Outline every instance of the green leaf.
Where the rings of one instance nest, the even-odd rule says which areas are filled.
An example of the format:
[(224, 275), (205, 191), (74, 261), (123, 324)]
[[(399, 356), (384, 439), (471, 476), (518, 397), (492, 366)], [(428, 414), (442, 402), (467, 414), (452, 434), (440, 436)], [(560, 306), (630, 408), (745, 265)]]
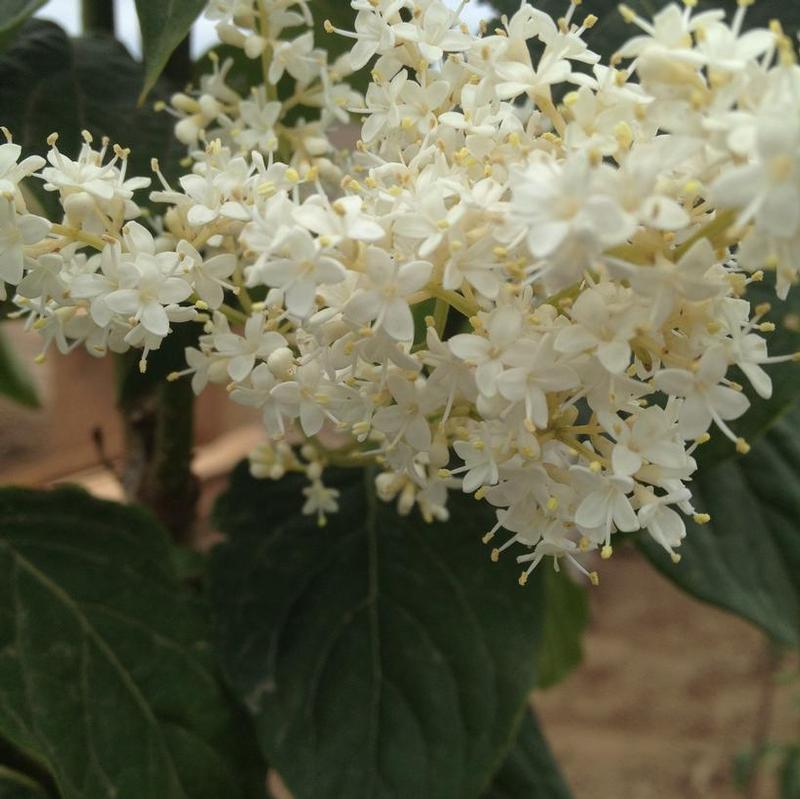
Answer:
[(0, 799), (47, 799), (47, 795), (41, 786), (25, 775), (0, 765)]
[(527, 712), (524, 717), (517, 740), (502, 766), (493, 779), (489, 789), (481, 799), (571, 799), (571, 793), (563, 779), (533, 712)]
[(700, 526), (689, 522), (687, 536), (680, 550), (683, 560), (675, 566), (664, 551), (647, 536), (637, 539), (648, 558), (666, 576), (694, 596), (733, 612), (761, 627), (775, 639), (794, 646), (800, 645), (800, 440), (800, 408), (795, 408), (775, 424), (759, 441), (747, 456), (732, 458), (713, 468), (699, 471), (692, 485), (698, 508), (711, 514), (711, 524)]
[(145, 71), (144, 82), (140, 97), (142, 101), (155, 85), (172, 53), (189, 33), (191, 26), (206, 6), (206, 0), (136, 0), (136, 8), (141, 31)]
[(247, 741), (235, 711), (217, 680), (208, 642), (207, 615), (200, 599), (181, 586), (173, 569), (167, 537), (150, 516), (136, 509), (97, 500), (76, 489), (67, 488), (49, 492), (0, 489), (0, 683), (0, 734), (24, 754), (41, 764), (54, 777), (62, 799), (156, 799), (212, 799), (245, 797), (250, 770), (241, 754)]
[(44, 5), (47, 0), (0, 0), (0, 47), (6, 45), (13, 35), (17, 28), (21, 25), (40, 8)]
[[(82, 145), (81, 130), (90, 130), (98, 143), (103, 136), (131, 150), (127, 176), (151, 174), (150, 159), (157, 156), (168, 179), (180, 173), (179, 161), (186, 151), (174, 138), (172, 117), (165, 113), (157, 113), (150, 108), (136, 108), (136, 101), (143, 77), (143, 69), (118, 41), (102, 35), (71, 39), (56, 24), (34, 18), (24, 25), (14, 43), (0, 58), (0, 119), (26, 151), (44, 155), (47, 150), (46, 139), (54, 130), (59, 132), (59, 149), (74, 158)], [(49, 213), (58, 207), (52, 194), (39, 189), (35, 195)], [(145, 203), (147, 190), (137, 193), (137, 201)], [(26, 185), (38, 190), (39, 181), (29, 181)], [(158, 91), (165, 93), (171, 88), (165, 84)]]
[(36, 389), (31, 379), (21, 364), (12, 349), (5, 335), (0, 330), (0, 396), (8, 397), (17, 403), (34, 409), (40, 406)]
[(217, 616), (220, 656), (233, 687), (251, 711), (265, 755), (283, 776), (296, 799), (385, 799), (399, 797), (473, 799), (479, 796), (508, 749), (535, 678), (535, 654), (541, 620), (541, 587), (538, 573), (525, 590), (517, 586), (518, 569), (510, 559), (493, 566), (479, 540), (492, 523), (492, 511), (464, 495), (452, 495), (450, 522), (426, 525), (417, 516), (399, 517), (394, 507), (377, 501), (370, 481), (359, 471), (326, 473), (326, 480), (340, 490), (340, 509), (323, 528), (300, 514), (302, 480), (289, 477), (275, 484), (252, 479), (243, 464), (215, 512), (217, 523), (230, 539), (212, 553), (211, 596)]
[(582, 637), (588, 622), (588, 600), (586, 588), (577, 584), (565, 573), (546, 568), (544, 576), (545, 607), (541, 640), (537, 654), (537, 685), (541, 688), (548, 688), (563, 680), (583, 659)]
[(788, 748), (785, 754), (780, 770), (780, 799), (800, 799), (800, 746), (795, 745)]
[(353, 31), (355, 27), (356, 12), (349, 3), (338, 0), (318, 0), (314, 4), (313, 9), (315, 28), (315, 45), (326, 50), (329, 55), (329, 63), (333, 63), (339, 56), (352, 49), (353, 40), (336, 33), (329, 33), (325, 31), (324, 22), (329, 19), (333, 26), (342, 30)]

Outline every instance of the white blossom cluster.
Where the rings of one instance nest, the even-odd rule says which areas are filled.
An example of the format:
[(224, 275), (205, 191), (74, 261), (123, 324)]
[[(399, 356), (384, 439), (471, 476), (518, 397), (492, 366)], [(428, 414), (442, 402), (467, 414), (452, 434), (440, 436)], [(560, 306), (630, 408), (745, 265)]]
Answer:
[[(650, 22), (621, 7), (637, 34), (605, 65), (583, 40), (596, 18), (577, 20), (578, 0), (557, 21), (526, 3), (497, 30), (472, 34), (443, 0), (353, 0), (355, 31), (325, 30), (351, 38), (353, 47), (331, 67), (312, 36), (309, 3), (299, 0), (215, 0), (208, 6), (222, 39), (263, 64), (263, 82), (245, 99), (226, 85), (231, 63), (215, 64), (196, 92), (173, 97), (177, 137), (191, 148), (191, 170), (172, 188), (153, 164), (162, 186), (149, 197), (167, 210), (142, 225), (133, 193), (148, 181), (126, 176), (126, 150), (86, 140), (76, 161), (59, 152), (53, 135), (48, 160), (25, 158), (13, 142), (0, 146), (0, 272), (29, 326), (63, 352), (82, 345), (93, 355), (139, 347), (145, 360), (178, 323), (202, 323), (198, 346), (187, 351), (187, 372), (197, 393), (209, 382), (226, 385), (233, 401), (260, 408), (270, 439), (251, 458), (254, 474), (276, 478), (293, 469), (309, 475), (304, 512), (320, 516), (337, 510), (337, 494), (323, 482), (325, 465), (379, 464), (376, 490), (406, 514), (416, 505), (427, 519), (447, 519), (448, 492), (461, 490), (496, 508), (493, 559), (512, 546), (526, 576), (545, 557), (571, 559), (590, 549), (610, 557), (614, 533), (645, 530), (674, 557), (685, 534), (684, 515), (708, 521), (692, 507), (693, 452), (713, 427), (748, 451), (729, 424), (748, 409), (747, 395), (728, 375), (737, 366), (762, 398), (772, 393), (764, 364), (794, 356), (767, 356), (765, 306), (750, 308), (746, 287), (771, 269), (783, 299), (800, 267), (800, 70), (781, 26), (742, 33), (747, 0), (729, 22), (722, 11), (693, 13), (694, 2), (668, 5)], [(32, 176), (60, 197), (64, 218), (55, 225), (27, 212), (21, 181)], [(338, 156), (326, 132), (352, 113), (362, 118), (361, 138), (353, 154)], [(370, 65), (372, 79), (363, 98), (342, 82), (348, 74)]]

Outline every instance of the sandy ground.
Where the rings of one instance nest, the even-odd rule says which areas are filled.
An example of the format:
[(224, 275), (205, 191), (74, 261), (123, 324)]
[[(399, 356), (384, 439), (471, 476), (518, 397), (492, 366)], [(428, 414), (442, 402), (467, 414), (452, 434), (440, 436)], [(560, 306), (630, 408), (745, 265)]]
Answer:
[[(749, 747), (757, 726), (765, 683), (770, 680), (763, 636), (749, 625), (729, 615), (688, 598), (650, 568), (634, 551), (625, 551), (603, 566), (603, 583), (591, 593), (592, 613), (582, 666), (559, 685), (534, 697), (542, 722), (577, 799), (726, 799), (743, 796), (732, 787), (731, 766), (735, 754)], [(786, 738), (800, 734), (800, 713), (795, 702), (800, 686), (778, 684), (772, 704), (771, 736)], [(757, 794), (760, 799), (778, 796), (767, 774)], [(778, 671), (790, 670), (794, 664), (785, 662)], [(774, 673), (774, 683), (787, 682)]]

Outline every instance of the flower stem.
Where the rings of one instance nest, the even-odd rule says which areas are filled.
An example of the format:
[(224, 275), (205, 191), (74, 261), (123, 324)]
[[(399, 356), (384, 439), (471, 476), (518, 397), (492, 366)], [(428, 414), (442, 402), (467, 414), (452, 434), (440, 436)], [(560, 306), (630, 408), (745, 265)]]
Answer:
[(450, 306), (444, 299), (436, 299), (433, 316), (434, 318), (434, 327), (440, 339), (443, 338), (449, 312)]
[(723, 233), (734, 224), (736, 217), (736, 213), (733, 209), (720, 212), (717, 212), (714, 219), (694, 234), (685, 242), (675, 249), (672, 254), (674, 261), (678, 261), (699, 241), (703, 239), (707, 239), (711, 241), (717, 236)]
[(474, 315), (479, 309), (477, 303), (470, 303), (466, 298), (454, 291), (446, 290), (434, 285), (429, 285), (426, 288), (437, 301), (442, 301), (457, 310), (468, 318)]
[(82, 26), (84, 33), (94, 33), (99, 32), (108, 33), (113, 36), (115, 31), (115, 16), (113, 0), (82, 0), (81, 6)]
[(123, 356), (117, 361), (121, 369), (119, 408), (123, 418), (125, 433), (125, 462), (122, 482), (128, 497), (143, 504), (165, 525), (177, 542), (186, 543), (191, 539), (196, 515), (196, 505), (199, 493), (197, 481), (191, 471), (194, 423), (194, 396), (189, 380), (168, 381), (150, 374), (143, 376), (138, 373), (137, 362)]
[(100, 251), (104, 249), (106, 245), (104, 241), (99, 237), (71, 227), (59, 224), (51, 224), (51, 232), (63, 236), (72, 240), (81, 242), (89, 245)]
[[(269, 80), (269, 73), (273, 51), (272, 45), (268, 44), (261, 53), (261, 62), (264, 84), (268, 100), (277, 100), (277, 86), (273, 85)], [(268, 41), (270, 36), (269, 31), (268, 11), (264, 0), (258, 0), (259, 18), (259, 33), (262, 38)]]

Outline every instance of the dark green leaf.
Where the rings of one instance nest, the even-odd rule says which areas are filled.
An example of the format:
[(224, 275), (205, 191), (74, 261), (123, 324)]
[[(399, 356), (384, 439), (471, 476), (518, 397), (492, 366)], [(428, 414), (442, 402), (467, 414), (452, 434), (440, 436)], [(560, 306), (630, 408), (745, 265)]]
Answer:
[(682, 561), (676, 566), (661, 548), (646, 536), (639, 537), (640, 546), (654, 565), (683, 589), (701, 599), (729, 610), (760, 626), (769, 634), (780, 641), (796, 646), (800, 644), (800, 458), (800, 409), (796, 408), (781, 419), (760, 439), (747, 456), (732, 458), (710, 469), (700, 470), (692, 485), (699, 508), (711, 514), (711, 524), (701, 526), (689, 524), (688, 534), (681, 548)]
[(394, 507), (379, 502), (361, 472), (331, 474), (328, 479), (341, 490), (340, 509), (323, 528), (300, 514), (302, 480), (291, 478), (275, 484), (250, 478), (245, 465), (235, 473), (231, 488), (216, 510), (217, 522), (230, 539), (212, 557), (211, 583), (213, 602), (218, 618), (220, 654), (229, 679), (254, 716), (265, 755), (284, 777), (296, 799), (368, 799), (404, 797), (470, 799), (479, 796), (510, 744), (534, 677), (535, 654), (540, 624), (541, 588), (538, 573), (526, 590), (518, 587), (513, 559), (492, 566), (479, 538), (492, 523), (492, 511), (466, 497), (453, 495), (450, 523), (426, 525), (417, 517), (399, 517)]
[(144, 83), (141, 93), (142, 100), (155, 85), (172, 53), (189, 33), (191, 26), (206, 6), (206, 0), (136, 0), (136, 8), (142, 36), (143, 52), (145, 68)]
[(732, 763), (732, 778), (734, 786), (738, 791), (743, 793), (747, 788), (750, 783), (757, 768), (760, 764), (761, 758), (761, 753), (756, 754), (750, 751), (744, 751), (736, 754)]
[(16, 29), (45, 4), (46, 0), (0, 0), (0, 47), (5, 46), (13, 35)]
[(349, 3), (338, 0), (318, 0), (314, 4), (313, 8), (315, 27), (315, 46), (325, 49), (329, 55), (329, 63), (333, 63), (337, 57), (353, 48), (353, 40), (336, 33), (328, 33), (324, 28), (325, 21), (329, 20), (333, 26), (342, 30), (354, 31), (356, 12), (351, 8)]
[(787, 749), (780, 771), (780, 799), (800, 799), (800, 746), (792, 746)]
[(483, 795), (483, 799), (571, 799), (571, 793), (563, 779), (533, 712), (527, 712), (524, 717), (517, 740), (500, 769), (495, 776), (488, 791)]
[(47, 795), (43, 789), (35, 782), (25, 775), (0, 765), (0, 799), (46, 799)]
[[(56, 24), (36, 19), (27, 22), (12, 45), (0, 58), (0, 123), (8, 127), (27, 153), (46, 153), (46, 137), (54, 131), (60, 132), (59, 147), (67, 156), (76, 157), (81, 145), (81, 130), (89, 130), (98, 142), (103, 135), (131, 150), (127, 175), (150, 175), (150, 157), (158, 157), (168, 178), (178, 173), (178, 162), (185, 152), (173, 135), (173, 120), (165, 113), (155, 113), (151, 107), (137, 109), (136, 102), (143, 75), (142, 66), (133, 59), (121, 44), (106, 36), (91, 36), (72, 40)], [(38, 190), (37, 199), (44, 203), (47, 212), (54, 212), (54, 194)], [(136, 197), (141, 202), (146, 201), (146, 190)], [(29, 181), (27, 185), (37, 189), (39, 182)]]
[(582, 637), (588, 621), (588, 600), (585, 586), (578, 585), (564, 573), (547, 568), (544, 575), (544, 616), (541, 640), (537, 654), (537, 683), (539, 688), (547, 688), (561, 681), (583, 660)]
[(54, 775), (62, 799), (206, 799), (244, 797), (249, 770), (238, 754), (246, 748), (240, 725), (215, 676), (209, 645), (205, 608), (198, 598), (181, 586), (173, 570), (166, 535), (147, 514), (136, 509), (97, 500), (75, 489), (41, 492), (4, 488), (0, 493), (0, 691), (0, 734)]
[(0, 396), (5, 396), (22, 405), (33, 408), (39, 407), (39, 400), (34, 384), (12, 349), (3, 331), (0, 329)]

